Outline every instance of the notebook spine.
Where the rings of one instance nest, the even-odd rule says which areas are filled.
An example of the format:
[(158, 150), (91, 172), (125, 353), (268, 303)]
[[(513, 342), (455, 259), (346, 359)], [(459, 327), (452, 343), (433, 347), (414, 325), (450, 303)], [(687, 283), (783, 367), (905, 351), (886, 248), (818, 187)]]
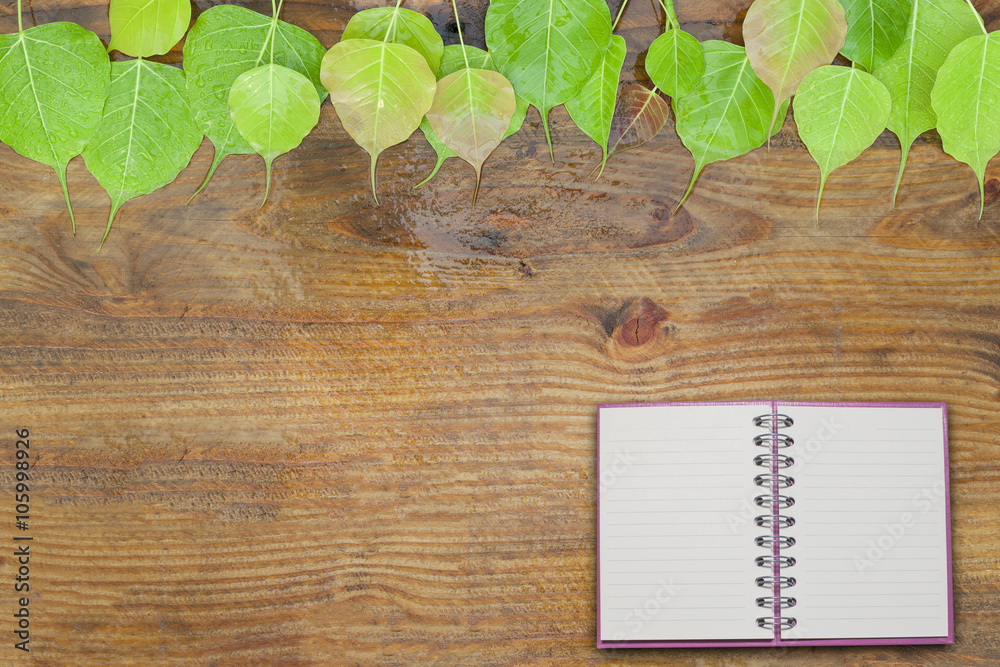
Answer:
[(768, 413), (754, 418), (754, 425), (771, 429), (754, 437), (754, 444), (769, 451), (754, 457), (754, 464), (766, 470), (754, 478), (754, 484), (767, 490), (754, 498), (755, 505), (770, 509), (770, 513), (755, 517), (755, 525), (771, 529), (770, 534), (755, 537), (755, 544), (769, 552), (755, 558), (757, 566), (770, 570), (770, 574), (756, 578), (756, 585), (771, 592), (756, 599), (757, 607), (771, 609), (771, 616), (763, 616), (756, 619), (758, 626), (774, 630), (776, 639), (781, 629), (788, 629), (796, 626), (796, 618), (784, 614), (784, 610), (795, 606), (796, 598), (786, 594), (784, 590), (794, 586), (796, 582), (794, 577), (783, 575), (782, 570), (795, 566), (795, 558), (780, 552), (795, 545), (794, 537), (779, 532), (794, 525), (794, 517), (780, 511), (794, 506), (794, 498), (785, 491), (794, 485), (794, 478), (786, 472), (794, 463), (793, 457), (781, 451), (794, 445), (793, 438), (779, 430), (792, 426), (794, 420), (786, 414)]

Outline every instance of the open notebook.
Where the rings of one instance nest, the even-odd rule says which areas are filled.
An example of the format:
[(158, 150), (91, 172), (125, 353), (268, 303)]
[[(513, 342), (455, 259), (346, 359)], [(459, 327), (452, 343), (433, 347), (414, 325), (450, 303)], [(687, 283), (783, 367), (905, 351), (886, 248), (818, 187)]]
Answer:
[(952, 587), (946, 404), (920, 403), (822, 403), (757, 401), (734, 403), (601, 405), (598, 414), (598, 647), (859, 645), (864, 644), (953, 644)]

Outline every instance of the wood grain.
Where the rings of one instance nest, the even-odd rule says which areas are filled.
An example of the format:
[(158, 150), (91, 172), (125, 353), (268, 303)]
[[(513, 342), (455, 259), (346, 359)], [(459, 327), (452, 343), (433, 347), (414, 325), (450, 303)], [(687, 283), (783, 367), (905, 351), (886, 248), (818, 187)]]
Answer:
[[(670, 215), (693, 164), (669, 125), (650, 143), (612, 158), (600, 181), (586, 178), (600, 152), (559, 109), (552, 114), (556, 163), (550, 164), (537, 114), (487, 162), (478, 204), (471, 207), (472, 168), (452, 159), (428, 186), (412, 190), (434, 162), (430, 147), (418, 137), (387, 151), (379, 164), (380, 208), (368, 192), (367, 157), (348, 137), (326, 103), (319, 126), (297, 151), (276, 160), (271, 201), (260, 209), (264, 171), (258, 156), (230, 156), (203, 195), (184, 207), (212, 161), (207, 140), (175, 184), (124, 205), (104, 249), (98, 252), (109, 200), (77, 159), (69, 167), (78, 232), (73, 236), (53, 172), (0, 147), (0, 351), (3, 442), (12, 444), (14, 428), (32, 429), (32, 652), (28, 660), (4, 643), (0, 663), (50, 665), (508, 665), (513, 664), (1000, 665), (1000, 203), (990, 201), (980, 222), (973, 173), (944, 155), (933, 132), (915, 144), (895, 212), (888, 203), (900, 150), (890, 134), (828, 181), (820, 225), (812, 218), (818, 171), (797, 139), (791, 119), (767, 150), (707, 167), (685, 208)], [(945, 647), (598, 651), (595, 647), (595, 405), (601, 402), (750, 398), (949, 402), (957, 644)], [(748, 1), (679, 2), (679, 18), (697, 37), (737, 40)], [(294, 1), (282, 14), (331, 46), (353, 12), (377, 3)], [(108, 38), (104, 2), (55, 0), (26, 7), (32, 21), (74, 20)], [(641, 55), (659, 29), (651, 4), (635, 3), (622, 20), (630, 52), (625, 80), (642, 80)], [(0, 551), (0, 618), (11, 619), (13, 558)], [(485, 1), (461, 4), (470, 42), (481, 44)], [(450, 39), (446, 3), (412, 2)], [(11, 490), (13, 454), (5, 443), (0, 483)], [(977, 4), (991, 27), (1000, 3)], [(0, 521), (13, 526), (13, 503), (6, 494)], [(1, 21), (5, 32), (17, 24), (8, 5)]]

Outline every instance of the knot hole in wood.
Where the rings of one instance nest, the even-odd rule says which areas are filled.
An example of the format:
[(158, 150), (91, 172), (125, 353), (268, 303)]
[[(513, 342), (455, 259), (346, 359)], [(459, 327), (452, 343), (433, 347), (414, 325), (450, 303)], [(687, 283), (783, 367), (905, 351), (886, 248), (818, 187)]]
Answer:
[(661, 325), (669, 319), (669, 313), (653, 301), (647, 297), (628, 300), (617, 313), (615, 326), (611, 337), (619, 344), (627, 348), (637, 348), (662, 338), (665, 334)]

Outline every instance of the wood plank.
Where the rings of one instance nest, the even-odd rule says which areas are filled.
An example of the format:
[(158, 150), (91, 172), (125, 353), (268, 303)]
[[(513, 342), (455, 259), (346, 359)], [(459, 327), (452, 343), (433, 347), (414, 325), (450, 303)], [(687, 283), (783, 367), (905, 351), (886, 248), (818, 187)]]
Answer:
[[(472, 169), (452, 159), (429, 185), (412, 190), (434, 162), (432, 149), (417, 136), (385, 153), (379, 164), (379, 208), (368, 190), (366, 154), (351, 141), (326, 103), (319, 126), (298, 150), (276, 161), (271, 200), (260, 210), (264, 173), (258, 156), (230, 156), (205, 192), (185, 207), (212, 160), (207, 140), (175, 183), (123, 207), (105, 247), (98, 252), (109, 201), (78, 158), (69, 167), (78, 231), (74, 237), (53, 172), (0, 147), (0, 303), (0, 371), (5, 443), (19, 427), (32, 435), (32, 656), (45, 665), (574, 664), (992, 664), (1000, 662), (1000, 455), (999, 203), (988, 202), (981, 222), (972, 171), (945, 156), (933, 132), (916, 141), (895, 212), (889, 200), (900, 150), (888, 131), (860, 159), (830, 176), (819, 225), (812, 209), (819, 175), (789, 121), (768, 150), (707, 167), (685, 208), (670, 214), (690, 175), (691, 159), (669, 126), (647, 145), (611, 159), (600, 181), (586, 177), (600, 153), (560, 108), (552, 116), (556, 162), (550, 164), (537, 114), (487, 162), (478, 204), (471, 206)], [(595, 647), (595, 405), (599, 402), (748, 398), (949, 402), (957, 644), (947, 647), (598, 651)], [(331, 46), (353, 12), (377, 3), (295, 1), (282, 14)], [(678, 4), (681, 19), (698, 37), (736, 39), (748, 1)], [(104, 2), (55, 0), (30, 9), (34, 21), (74, 20), (108, 38)], [(641, 79), (641, 54), (658, 30), (651, 4), (635, 3), (621, 24), (630, 49), (628, 78)], [(472, 41), (481, 40), (486, 2), (463, 3)], [(450, 21), (445, 2), (414, 2), (442, 31)], [(13, 455), (4, 454), (0, 484), (13, 488)], [(0, 522), (13, 526), (13, 504), (0, 503)], [(0, 576), (9, 583), (14, 560), (4, 551)], [(0, 596), (0, 613), (10, 620), (15, 600)], [(979, 6), (992, 26), (997, 3)], [(2, 660), (23, 664), (8, 645)], [(17, 25), (6, 6), (1, 27)]]

